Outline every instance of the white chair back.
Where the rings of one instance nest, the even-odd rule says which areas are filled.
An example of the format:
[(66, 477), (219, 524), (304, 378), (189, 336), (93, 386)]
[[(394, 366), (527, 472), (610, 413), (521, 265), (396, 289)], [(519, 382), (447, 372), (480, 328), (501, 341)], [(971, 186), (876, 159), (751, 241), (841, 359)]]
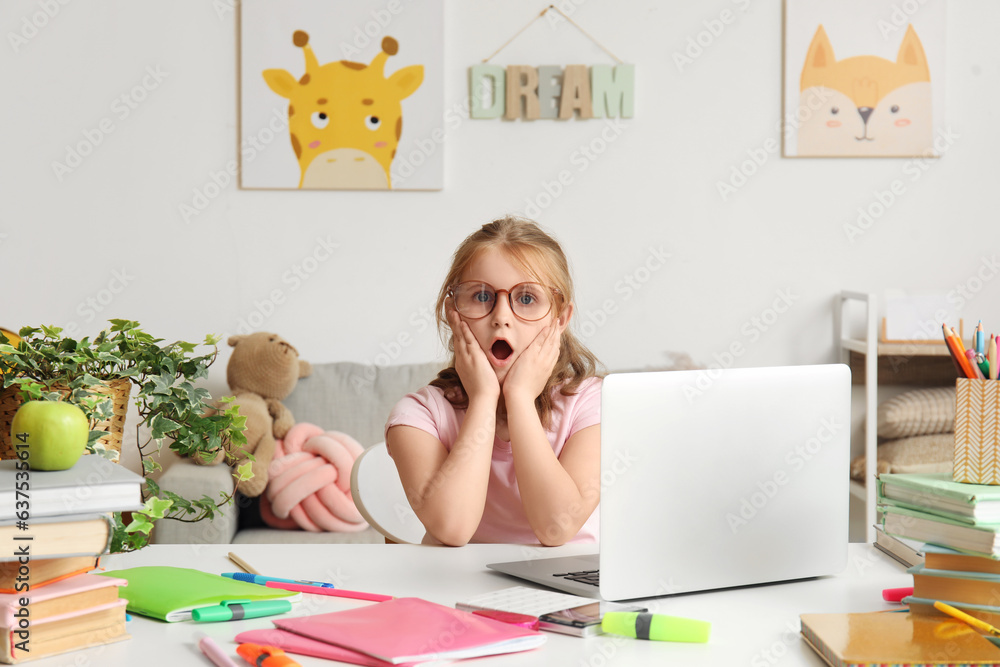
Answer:
[(351, 476), (352, 497), (361, 514), (371, 526), (392, 542), (419, 544), (425, 533), (425, 529), (409, 505), (395, 465), (388, 453), (385, 443), (380, 443), (369, 448), (355, 460)]

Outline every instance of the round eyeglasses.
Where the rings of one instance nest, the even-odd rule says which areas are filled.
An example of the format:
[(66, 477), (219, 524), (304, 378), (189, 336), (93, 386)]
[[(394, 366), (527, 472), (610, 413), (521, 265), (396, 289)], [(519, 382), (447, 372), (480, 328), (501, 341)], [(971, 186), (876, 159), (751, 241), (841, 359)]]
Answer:
[(509, 305), (515, 316), (524, 321), (536, 321), (542, 319), (551, 311), (554, 297), (559, 294), (559, 290), (531, 282), (520, 283), (507, 290), (498, 290), (487, 283), (478, 281), (469, 281), (451, 287), (448, 292), (458, 313), (469, 319), (480, 319), (490, 314), (495, 307), (498, 293), (506, 293)]

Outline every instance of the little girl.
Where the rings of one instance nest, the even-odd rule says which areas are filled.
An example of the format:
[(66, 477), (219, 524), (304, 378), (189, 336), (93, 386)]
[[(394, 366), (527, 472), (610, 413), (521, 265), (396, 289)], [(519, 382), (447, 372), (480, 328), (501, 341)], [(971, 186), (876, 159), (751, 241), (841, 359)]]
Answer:
[(436, 310), (439, 326), (453, 360), (430, 385), (403, 398), (394, 408), (386, 425), (386, 441), (412, 508), (427, 530), (424, 543), (460, 546), (471, 541), (553, 545), (569, 542), (593, 542), (597, 540), (600, 473), (600, 382), (596, 358), (575, 337), (568, 327), (573, 311), (572, 284), (567, 261), (559, 244), (529, 220), (507, 217), (483, 226), (460, 244), (438, 297)]

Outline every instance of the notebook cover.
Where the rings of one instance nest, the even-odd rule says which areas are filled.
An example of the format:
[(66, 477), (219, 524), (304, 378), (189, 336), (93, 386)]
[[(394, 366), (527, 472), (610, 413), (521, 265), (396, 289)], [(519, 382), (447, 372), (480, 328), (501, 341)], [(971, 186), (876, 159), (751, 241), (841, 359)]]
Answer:
[(893, 513), (906, 517), (910, 517), (952, 526), (969, 531), (977, 531), (981, 533), (997, 534), (1000, 530), (1000, 523), (988, 522), (979, 522), (973, 525), (968, 522), (967, 518), (957, 518), (953, 515), (945, 516), (940, 513), (930, 512), (925, 509), (913, 507), (907, 507), (897, 503), (879, 505), (879, 510), (886, 514)]
[[(253, 630), (240, 633), (233, 640), (238, 643), (252, 643), (277, 647), (289, 653), (327, 659), (351, 664), (364, 665), (370, 667), (387, 667), (393, 664), (365, 654), (321, 641), (298, 635), (294, 633), (276, 628), (272, 629)], [(405, 667), (421, 663), (400, 663), (399, 667)]]
[(916, 615), (909, 613), (876, 612), (870, 613), (827, 614), (804, 614), (800, 616), (803, 637), (820, 656), (831, 665), (874, 665), (897, 664), (924, 665), (1000, 665), (1000, 649), (967, 625), (958, 620)]
[(885, 484), (896, 485), (918, 491), (925, 491), (929, 494), (946, 498), (972, 506), (982, 501), (1000, 501), (1000, 486), (977, 484), (961, 483), (953, 480), (951, 473), (880, 473), (876, 479), (880, 489)]
[[(83, 455), (71, 469), (57, 471), (31, 471), (30, 481), (31, 515), (33, 519), (44, 516), (88, 512), (106, 512), (136, 510), (142, 508), (141, 487), (144, 482), (142, 476), (99, 455)], [(11, 519), (15, 517), (16, 508), (15, 500), (24, 500), (16, 497), (17, 459), (0, 461), (0, 519)], [(112, 501), (101, 499), (106, 494), (111, 494)]]
[(992, 519), (988, 519), (978, 518), (970, 515), (960, 514), (943, 508), (926, 506), (894, 498), (880, 497), (878, 501), (882, 506), (891, 506), (919, 512), (940, 517), (949, 521), (970, 526), (986, 526), (984, 527), (996, 526), (996, 521)]
[(540, 633), (417, 598), (399, 598), (362, 607), (318, 615), (274, 620), (274, 626), (311, 638), (364, 653), (395, 664), (435, 659), (454, 659), (519, 651), (537, 647), (545, 642), (545, 636)]
[(129, 584), (120, 592), (120, 596), (128, 600), (128, 611), (170, 622), (190, 620), (192, 609), (218, 604), (227, 599), (269, 600), (274, 599), (287, 599), (295, 603), (302, 598), (301, 594), (232, 579), (194, 569), (165, 566), (145, 566), (102, 573), (96, 575), (125, 579)]
[(83, 574), (68, 578), (47, 586), (37, 588), (33, 587), (28, 591), (17, 593), (0, 595), (0, 626), (9, 628), (15, 625), (14, 613), (22, 606), (21, 601), (26, 598), (29, 604), (73, 594), (110, 586), (125, 586), (128, 582), (123, 579), (106, 576), (100, 576), (92, 574)]

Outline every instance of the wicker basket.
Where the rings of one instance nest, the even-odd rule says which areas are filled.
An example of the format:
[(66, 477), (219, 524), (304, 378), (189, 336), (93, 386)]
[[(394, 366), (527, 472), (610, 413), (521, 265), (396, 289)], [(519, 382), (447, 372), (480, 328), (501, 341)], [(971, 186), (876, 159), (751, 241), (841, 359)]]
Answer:
[(17, 392), (17, 388), (13, 386), (5, 389), (0, 389), (0, 459), (10, 459), (15, 457), (11, 439), (11, 426), (14, 415), (22, 402)]
[[(113, 400), (112, 416), (108, 419), (101, 421), (92, 426), (92, 430), (104, 430), (108, 433), (97, 441), (106, 448), (120, 454), (125, 419), (131, 387), (131, 382), (127, 377), (103, 383), (90, 389), (94, 393), (110, 396)], [(22, 402), (16, 387), (0, 390), (0, 460), (16, 458), (11, 437), (11, 426), (14, 415)]]

